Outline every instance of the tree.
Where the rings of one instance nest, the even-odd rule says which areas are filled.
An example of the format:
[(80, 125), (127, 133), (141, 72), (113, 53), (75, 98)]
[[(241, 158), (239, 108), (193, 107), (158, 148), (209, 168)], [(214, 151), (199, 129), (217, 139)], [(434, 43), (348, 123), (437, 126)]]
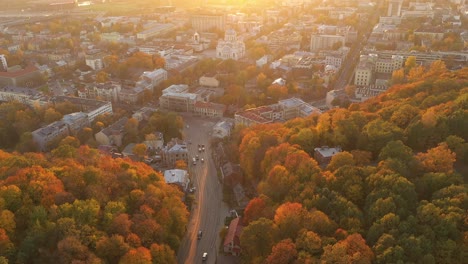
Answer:
[(176, 160), (175, 164), (175, 168), (178, 169), (187, 170), (188, 167), (186, 162), (184, 161), (186, 160)]
[(397, 70), (392, 72), (392, 76), (391, 83), (393, 85), (398, 84), (402, 84), (405, 80), (405, 73), (403, 69), (399, 69)]
[(292, 264), (297, 257), (298, 255), (295, 244), (293, 243), (291, 239), (286, 239), (281, 241), (272, 248), (272, 252), (271, 253), (267, 258), (265, 263), (272, 264), (286, 264), (290, 263)]
[(241, 246), (247, 260), (251, 261), (259, 257), (263, 258), (267, 257), (270, 253), (273, 246), (276, 240), (278, 229), (274, 222), (268, 219), (264, 218), (260, 218), (260, 219), (252, 222), (244, 228), (240, 238)]
[(96, 245), (96, 254), (100, 257), (105, 259), (109, 263), (118, 263), (119, 259), (127, 253), (130, 249), (129, 245), (125, 242), (123, 237), (119, 235), (113, 235), (110, 237), (104, 237), (99, 240)]
[(139, 248), (129, 250), (120, 260), (118, 263), (121, 264), (152, 264), (151, 254), (149, 250), (148, 249), (143, 247), (139, 247)]
[(353, 155), (351, 153), (344, 151), (345, 152), (340, 152), (335, 154), (332, 158), (330, 162), (327, 167), (327, 170), (334, 171), (338, 169), (343, 166), (350, 165), (355, 165), (355, 163)]
[(453, 173), (453, 165), (456, 159), (456, 154), (449, 149), (446, 143), (442, 143), (436, 147), (428, 150), (427, 153), (418, 153), (416, 157), (421, 164), (424, 171), (431, 172), (438, 172)]
[(101, 71), (96, 74), (96, 82), (99, 83), (104, 83), (110, 80), (109, 79), (109, 78), (107, 73), (103, 71)]
[(52, 122), (60, 120), (63, 117), (61, 113), (57, 112), (56, 110), (52, 108), (49, 108), (45, 111), (44, 116), (44, 122), (48, 124), (52, 123)]
[(291, 203), (287, 202), (279, 206), (276, 211), (274, 218), (275, 223), (278, 227), (280, 236), (282, 238), (295, 238), (297, 235), (300, 229), (302, 229), (304, 225), (304, 220), (306, 213), (301, 204), (297, 203)]
[(301, 232), (296, 241), (296, 247), (298, 250), (302, 250), (307, 252), (313, 255), (316, 254), (320, 253), (322, 249), (322, 240), (318, 234), (312, 231), (307, 231), (305, 230)]
[(405, 72), (407, 73), (413, 68), (416, 66), (416, 56), (408, 56), (408, 57), (405, 62), (404, 67)]
[(267, 197), (266, 196), (262, 196), (260, 197), (256, 197), (250, 200), (244, 211), (243, 223), (245, 227), (246, 226), (251, 222), (263, 217), (266, 218), (271, 218), (269, 212), (269, 207), (266, 202)]
[(152, 244), (150, 248), (150, 250), (152, 258), (152, 263), (154, 264), (165, 263), (169, 264), (173, 264), (177, 263), (175, 256), (175, 252), (168, 246), (164, 244), (160, 245), (161, 244)]
[(138, 158), (142, 159), (146, 154), (147, 152), (147, 148), (145, 144), (141, 143), (140, 144), (136, 144), (132, 150), (133, 153), (138, 156)]

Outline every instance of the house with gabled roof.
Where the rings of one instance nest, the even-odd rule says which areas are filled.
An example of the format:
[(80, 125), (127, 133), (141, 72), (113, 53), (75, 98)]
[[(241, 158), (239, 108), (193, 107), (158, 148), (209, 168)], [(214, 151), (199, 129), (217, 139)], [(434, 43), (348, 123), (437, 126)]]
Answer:
[(242, 231), (241, 219), (242, 218), (238, 217), (234, 219), (233, 219), (230, 224), (228, 230), (228, 232), (224, 240), (223, 247), (224, 253), (231, 254), (235, 256), (239, 256), (241, 252), (240, 241), (240, 235)]

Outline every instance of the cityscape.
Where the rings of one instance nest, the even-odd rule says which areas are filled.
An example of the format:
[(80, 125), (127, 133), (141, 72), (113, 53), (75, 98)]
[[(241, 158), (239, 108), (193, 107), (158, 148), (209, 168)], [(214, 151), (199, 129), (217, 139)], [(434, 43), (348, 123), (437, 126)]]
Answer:
[(322, 263), (466, 263), (468, 252), (468, 6), (467, 0), (210, 0), (199, 1), (157, 0), (19, 0), (3, 2), (0, 11), (0, 263), (150, 263), (293, 264)]

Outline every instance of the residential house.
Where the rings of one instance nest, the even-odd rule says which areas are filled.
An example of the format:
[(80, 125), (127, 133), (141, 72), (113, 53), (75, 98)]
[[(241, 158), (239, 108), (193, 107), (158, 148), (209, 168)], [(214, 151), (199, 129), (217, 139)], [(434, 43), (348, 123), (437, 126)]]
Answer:
[(173, 138), (163, 149), (161, 153), (162, 153), (162, 158), (164, 163), (168, 166), (174, 166), (177, 160), (182, 160), (186, 162), (187, 165), (189, 161), (188, 158), (188, 149), (186, 144), (185, 141), (175, 138)]
[(314, 158), (319, 164), (323, 165), (328, 164), (333, 156), (342, 151), (340, 147), (337, 147), (331, 148), (327, 146), (323, 146), (314, 149)]
[(230, 136), (231, 132), (233, 128), (233, 123), (225, 120), (217, 123), (213, 128), (213, 134), (212, 132), (213, 137), (222, 139), (227, 137)]
[(242, 172), (239, 164), (234, 164), (230, 162), (225, 162), (220, 168), (222, 180), (223, 184), (230, 187), (234, 187), (236, 184), (241, 182), (242, 180)]
[(170, 170), (165, 170), (164, 173), (164, 178), (166, 183), (168, 184), (172, 184), (178, 186), (182, 191), (186, 192), (188, 189), (190, 181), (188, 172), (186, 170), (176, 169), (172, 169)]
[(224, 252), (224, 253), (229, 254), (231, 254), (235, 256), (239, 256), (241, 252), (240, 241), (240, 236), (242, 232), (241, 217), (236, 217), (238, 218), (233, 219), (230, 224), (228, 230), (228, 232), (224, 240), (223, 246)]
[(124, 129), (126, 122), (127, 124), (128, 118), (126, 117), (122, 117), (121, 119), (109, 126), (103, 129), (99, 132), (95, 134), (95, 138), (97, 142), (101, 145), (114, 145), (119, 147), (122, 146), (122, 140), (125, 133)]

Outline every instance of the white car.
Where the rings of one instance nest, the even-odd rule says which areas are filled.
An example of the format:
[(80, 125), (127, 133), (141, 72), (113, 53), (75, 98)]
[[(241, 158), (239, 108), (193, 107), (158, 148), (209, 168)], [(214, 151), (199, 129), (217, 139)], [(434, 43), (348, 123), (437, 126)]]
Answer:
[(202, 256), (202, 259), (203, 261), (207, 260), (208, 254), (207, 252), (204, 252)]

